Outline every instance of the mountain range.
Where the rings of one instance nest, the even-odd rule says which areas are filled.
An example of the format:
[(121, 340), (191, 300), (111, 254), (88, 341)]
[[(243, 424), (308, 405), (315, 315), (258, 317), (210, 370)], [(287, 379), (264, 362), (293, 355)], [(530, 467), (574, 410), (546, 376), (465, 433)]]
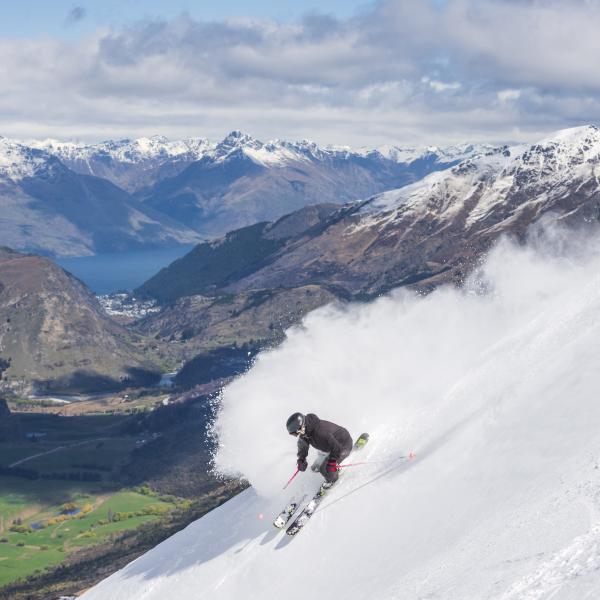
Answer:
[(29, 147), (5, 138), (0, 138), (0, 238), (3, 244), (15, 249), (55, 255), (82, 255), (192, 243), (201, 239), (197, 233), (134, 199), (129, 194), (106, 179), (78, 173), (70, 169), (59, 159), (43, 150)]
[[(33, 382), (38, 389), (113, 387), (127, 381), (144, 381), (155, 371), (145, 355), (149, 337), (167, 345), (178, 360), (189, 360), (236, 347), (239, 355), (217, 354), (236, 366), (242, 358), (281, 341), (287, 328), (299, 322), (309, 311), (329, 303), (372, 299), (394, 288), (407, 286), (424, 292), (446, 282), (461, 283), (503, 234), (522, 240), (530, 234), (532, 225), (545, 220), (588, 227), (598, 222), (600, 211), (599, 187), (596, 174), (600, 160), (600, 130), (593, 126), (565, 130), (532, 145), (484, 149), (443, 171), (437, 171), (412, 184), (340, 206), (335, 203), (310, 205), (275, 220), (261, 222), (229, 232), (220, 238), (202, 243), (137, 289), (136, 295), (158, 299), (163, 311), (145, 318), (128, 331), (106, 317), (87, 288), (45, 258), (0, 251), (0, 341), (4, 386), (14, 388)], [(113, 185), (92, 175), (78, 175), (40, 149), (29, 153), (29, 166), (42, 180), (45, 167)], [(186, 383), (193, 383), (195, 374), (200, 368), (186, 370)], [(11, 181), (23, 182), (15, 172), (12, 164)]]
[(164, 311), (139, 323), (144, 333), (184, 340), (202, 350), (235, 343), (271, 343), (291, 323), (322, 302), (372, 299), (396, 287), (409, 286), (424, 292), (446, 282), (461, 283), (502, 234), (525, 240), (533, 224), (546, 220), (585, 227), (600, 220), (600, 194), (597, 173), (600, 162), (600, 131), (595, 125), (563, 131), (532, 145), (495, 148), (471, 157), (446, 170), (434, 173), (413, 184), (340, 207), (328, 205), (301, 210), (275, 222), (262, 223), (232, 232), (218, 240), (201, 244), (136, 290), (140, 295), (155, 298), (168, 307)]
[(263, 220), (272, 220), (310, 204), (329, 202), (340, 204), (411, 183), (429, 173), (455, 164), (465, 157), (481, 151), (485, 147), (469, 145), (440, 148), (405, 148), (390, 146), (379, 149), (322, 148), (308, 141), (294, 143), (276, 140), (265, 144), (240, 132), (233, 132), (219, 143), (212, 143), (200, 137), (175, 142), (159, 137), (104, 142), (90, 145), (60, 142), (53, 140), (24, 142), (0, 137), (0, 237), (5, 244), (15, 249), (59, 256), (80, 255), (172, 246), (197, 242)]
[(177, 175), (190, 164), (199, 159), (215, 145), (203, 138), (190, 138), (179, 141), (169, 141), (165, 136), (155, 136), (148, 138), (113, 140), (104, 141), (97, 144), (78, 144), (71, 142), (62, 142), (50, 139), (41, 141), (31, 140), (25, 143), (57, 157), (65, 165), (77, 173), (104, 178), (130, 193), (150, 187), (156, 182), (168, 177)]
[(292, 143), (278, 140), (264, 143), (240, 132), (232, 132), (221, 142), (205, 152), (201, 158), (190, 165), (178, 175), (159, 182), (151, 189), (139, 194), (140, 199), (146, 204), (190, 226), (207, 237), (215, 237), (233, 229), (261, 221), (275, 219), (307, 205), (328, 202), (342, 203), (364, 198), (381, 191), (397, 188), (415, 181), (430, 172), (456, 164), (467, 155), (477, 152), (477, 147), (470, 145), (445, 150), (427, 149), (421, 152), (389, 147), (385, 155), (378, 150), (353, 151), (346, 148), (322, 148), (311, 142)]

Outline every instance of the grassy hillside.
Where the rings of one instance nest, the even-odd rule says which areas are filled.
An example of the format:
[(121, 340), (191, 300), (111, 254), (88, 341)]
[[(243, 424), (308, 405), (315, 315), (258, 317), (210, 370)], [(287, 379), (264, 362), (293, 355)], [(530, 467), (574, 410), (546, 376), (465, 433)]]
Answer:
[[(186, 524), (200, 511), (206, 511), (236, 492), (225, 483), (215, 481), (208, 473), (209, 454), (204, 435), (210, 408), (207, 397), (192, 397), (184, 401), (150, 410), (141, 406), (132, 414), (91, 414), (71, 417), (45, 413), (18, 413), (25, 437), (0, 442), (0, 598), (47, 598), (50, 587), (71, 592), (83, 588), (86, 582), (93, 583), (136, 555)], [(86, 564), (85, 574), (73, 566), (82, 561)]]

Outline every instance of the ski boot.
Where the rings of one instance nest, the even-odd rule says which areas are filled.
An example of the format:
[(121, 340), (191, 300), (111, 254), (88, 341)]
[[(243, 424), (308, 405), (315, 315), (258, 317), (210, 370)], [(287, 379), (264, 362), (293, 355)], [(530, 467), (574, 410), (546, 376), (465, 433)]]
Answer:
[(325, 495), (328, 490), (333, 486), (335, 482), (328, 482), (324, 481), (321, 485), (319, 490), (317, 494), (318, 496), (322, 496)]

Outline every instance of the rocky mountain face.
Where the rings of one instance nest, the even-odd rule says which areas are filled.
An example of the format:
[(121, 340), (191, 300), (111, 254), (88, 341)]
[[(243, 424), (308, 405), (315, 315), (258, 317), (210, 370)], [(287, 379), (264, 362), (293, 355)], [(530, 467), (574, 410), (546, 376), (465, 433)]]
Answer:
[[(411, 286), (426, 290), (445, 282), (461, 283), (480, 258), (502, 234), (508, 234), (523, 240), (529, 227), (544, 216), (566, 224), (597, 223), (600, 218), (600, 188), (597, 177), (600, 167), (600, 130), (591, 126), (563, 131), (534, 145), (497, 148), (466, 159), (452, 168), (431, 174), (419, 182), (332, 210), (326, 210), (285, 237), (274, 236), (277, 243), (268, 245), (268, 233), (299, 215), (290, 215), (277, 223), (242, 229), (210, 244), (203, 244), (141, 287), (140, 292), (167, 302), (183, 296), (176, 304), (144, 324), (145, 331), (178, 338), (204, 336), (223, 307), (219, 298), (239, 320), (239, 311), (232, 307), (252, 294), (267, 298), (282, 297), (283, 289), (298, 301), (295, 313), (299, 318), (304, 312), (302, 290), (308, 286), (328, 292), (307, 302), (312, 307), (332, 300), (367, 299), (401, 286)], [(271, 305), (262, 318), (256, 315), (251, 320), (255, 331), (254, 340), (263, 339), (265, 323), (280, 333), (268, 315), (276, 310)], [(207, 267), (213, 261), (222, 261), (224, 256), (230, 260), (223, 278), (215, 278)], [(236, 321), (220, 343), (234, 343)], [(176, 325), (188, 319), (187, 335)], [(188, 289), (182, 289), (180, 281), (194, 281)], [(197, 309), (202, 304), (202, 317)]]
[(177, 176), (162, 180), (149, 190), (139, 195), (144, 203), (190, 226), (208, 238), (218, 236), (230, 230), (261, 221), (270, 221), (307, 205), (326, 202), (342, 203), (367, 197), (375, 193), (409, 184), (429, 173), (458, 163), (460, 158), (477, 151), (475, 146), (454, 147), (445, 152), (435, 148), (418, 151), (392, 147), (384, 149), (385, 154), (378, 150), (353, 151), (347, 148), (322, 148), (311, 142), (292, 143), (278, 140), (265, 143), (238, 132), (232, 132), (221, 142), (205, 152), (202, 158), (191, 164)]
[(148, 383), (158, 379), (157, 369), (145, 356), (143, 341), (128, 332), (109, 318), (102, 310), (95, 297), (81, 282), (58, 267), (51, 260), (38, 256), (20, 254), (6, 250), (0, 250), (0, 361), (4, 367), (0, 384), (0, 389), (26, 393), (99, 391), (105, 389), (117, 389), (127, 384)]
[(0, 223), (0, 238), (4, 244), (17, 249), (57, 255), (84, 255), (96, 253), (169, 246), (199, 241), (200, 236), (185, 226), (141, 204), (124, 191), (108, 181), (97, 177), (79, 174), (66, 167), (58, 158), (42, 150), (28, 147), (0, 137), (0, 209), (2, 216)]

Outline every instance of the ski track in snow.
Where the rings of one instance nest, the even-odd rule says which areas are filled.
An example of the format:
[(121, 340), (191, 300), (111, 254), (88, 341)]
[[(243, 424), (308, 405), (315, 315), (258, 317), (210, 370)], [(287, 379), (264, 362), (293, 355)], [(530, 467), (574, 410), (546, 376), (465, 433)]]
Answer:
[[(330, 306), (310, 314), (278, 349), (260, 354), (253, 368), (226, 388), (216, 429), (221, 443), (215, 462), (223, 472), (247, 476), (252, 487), (169, 539), (84, 594), (85, 600), (234, 599), (304, 599), (308, 597), (391, 600), (579, 600), (600, 598), (600, 306), (600, 235), (569, 240), (557, 231), (548, 233), (541, 249), (519, 248), (501, 242), (464, 292), (443, 288), (423, 298), (400, 292), (371, 303), (339, 310)], [(299, 409), (346, 425), (354, 436), (368, 430), (372, 438), (359, 460), (386, 461), (415, 450), (414, 460), (377, 463), (349, 469), (300, 534), (292, 539), (275, 530), (270, 524), (292, 495), (316, 490), (321, 476), (302, 473), (286, 493), (280, 490), (295, 468), (295, 443), (285, 432), (285, 419)]]

